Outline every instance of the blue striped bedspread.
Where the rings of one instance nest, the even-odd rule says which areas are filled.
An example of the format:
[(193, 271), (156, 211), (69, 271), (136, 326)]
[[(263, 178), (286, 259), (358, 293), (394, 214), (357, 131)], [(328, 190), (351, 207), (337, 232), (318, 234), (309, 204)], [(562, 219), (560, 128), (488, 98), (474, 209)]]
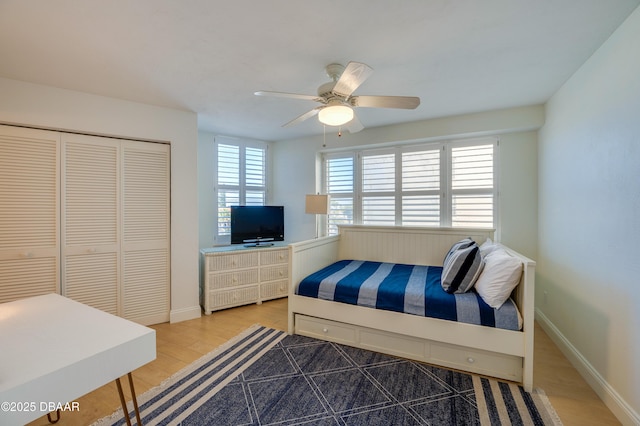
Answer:
[(308, 276), (301, 281), (296, 291), (298, 295), (362, 306), (428, 317), (512, 330), (521, 330), (521, 318), (514, 302), (510, 298), (498, 309), (494, 309), (487, 305), (475, 291), (459, 294), (448, 294), (441, 287), (441, 279), (442, 267), (398, 264), (368, 261), (342, 260), (328, 266)]

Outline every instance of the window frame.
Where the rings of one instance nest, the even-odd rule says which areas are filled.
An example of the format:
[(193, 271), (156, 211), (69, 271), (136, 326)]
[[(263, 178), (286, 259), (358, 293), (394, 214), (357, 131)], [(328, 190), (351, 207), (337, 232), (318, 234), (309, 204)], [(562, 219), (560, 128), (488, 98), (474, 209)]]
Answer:
[[(492, 209), (493, 225), (487, 228), (499, 230), (499, 190), (498, 186), (499, 166), (499, 137), (483, 137), (472, 139), (425, 142), (414, 144), (400, 144), (383, 147), (365, 147), (353, 150), (327, 151), (321, 153), (322, 175), (321, 189), (332, 197), (348, 198), (351, 193), (353, 209), (352, 224), (365, 224), (363, 220), (363, 200), (368, 196), (384, 195), (393, 194), (395, 201), (395, 209), (394, 226), (433, 226), (431, 225), (403, 225), (403, 197), (414, 195), (439, 195), (439, 223), (433, 227), (448, 228), (453, 227), (453, 195), (466, 192), (475, 193), (492, 193)], [(493, 173), (492, 188), (485, 190), (456, 190), (452, 189), (453, 155), (453, 149), (485, 145), (493, 145), (492, 158)], [(439, 151), (439, 189), (409, 190), (403, 189), (403, 154), (422, 151)], [(363, 187), (363, 158), (375, 155), (383, 155), (387, 153), (394, 153), (395, 171), (395, 188), (392, 192), (381, 191), (365, 191)], [(353, 192), (335, 194), (328, 191), (328, 160), (353, 157), (353, 174), (352, 178)], [(329, 214), (326, 218), (327, 234), (333, 235), (337, 232)]]
[[(220, 233), (221, 225), (221, 217), (220, 212), (219, 197), (222, 191), (238, 191), (238, 205), (247, 205), (247, 193), (256, 192), (263, 192), (263, 205), (269, 205), (270, 187), (270, 151), (268, 142), (227, 137), (216, 136), (214, 139), (214, 148), (213, 175), (214, 183), (213, 187), (214, 195), (215, 226), (214, 227), (214, 241), (218, 244), (230, 244), (230, 233)], [(238, 148), (238, 184), (227, 184), (219, 182), (220, 157), (219, 154), (220, 145), (232, 146)], [(247, 150), (256, 149), (263, 151), (263, 186), (251, 185), (247, 184)], [(254, 202), (250, 205), (257, 205)]]

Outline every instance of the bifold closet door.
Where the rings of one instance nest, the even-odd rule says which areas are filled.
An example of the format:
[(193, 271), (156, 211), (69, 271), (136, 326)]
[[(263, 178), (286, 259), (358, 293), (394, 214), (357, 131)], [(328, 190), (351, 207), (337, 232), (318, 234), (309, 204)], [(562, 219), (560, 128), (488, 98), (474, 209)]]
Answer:
[(170, 307), (170, 209), (169, 200), (170, 182), (169, 145), (126, 141), (122, 144), (122, 186), (123, 190), (122, 219), (122, 317), (147, 325), (169, 321)]
[(169, 321), (170, 307), (170, 242), (169, 196), (170, 184), (169, 145), (71, 134), (62, 134), (63, 182), (62, 199), (62, 294), (80, 302), (146, 325)]
[(120, 243), (119, 239), (120, 229), (119, 213), (120, 187), (119, 164), (121, 141), (116, 139), (62, 133), (62, 294), (77, 301), (116, 315), (120, 315), (119, 303), (120, 297), (120, 273), (119, 269)]
[(7, 302), (27, 297), (60, 291), (59, 270), (59, 133), (46, 131), (0, 125), (0, 303)]

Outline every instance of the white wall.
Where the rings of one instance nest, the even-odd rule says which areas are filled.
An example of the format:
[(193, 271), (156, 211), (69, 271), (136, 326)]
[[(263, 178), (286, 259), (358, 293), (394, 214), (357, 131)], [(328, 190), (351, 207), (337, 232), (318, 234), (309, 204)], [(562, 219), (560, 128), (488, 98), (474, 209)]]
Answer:
[(346, 132), (339, 138), (335, 132), (324, 136), (274, 142), (274, 198), (277, 204), (285, 204), (286, 218), (285, 227), (288, 241), (297, 241), (315, 237), (315, 217), (304, 213), (304, 195), (316, 192), (317, 153), (324, 150), (418, 141), (430, 141), (492, 135), (500, 135), (500, 173), (499, 177), (500, 193), (499, 218), (502, 232), (501, 241), (525, 255), (534, 258), (537, 252), (537, 135), (536, 130), (543, 124), (544, 110), (541, 105), (444, 118), (369, 129), (352, 135)]
[(215, 135), (211, 133), (198, 131), (198, 186), (199, 220), (199, 248), (206, 248), (216, 245), (215, 236), (216, 217), (217, 213), (216, 202), (214, 195), (215, 175), (214, 169), (215, 153)]
[(539, 152), (539, 242), (537, 285), (538, 318), (615, 414), (626, 424), (640, 424), (640, 231), (640, 49), (640, 9), (636, 9), (628, 19), (552, 98), (546, 107), (546, 123), (540, 133)]
[(200, 317), (198, 282), (198, 258), (197, 149), (197, 118), (196, 113), (146, 105), (88, 94), (0, 78), (0, 123), (15, 124), (61, 130), (83, 132), (101, 135), (171, 142), (171, 313), (171, 322)]

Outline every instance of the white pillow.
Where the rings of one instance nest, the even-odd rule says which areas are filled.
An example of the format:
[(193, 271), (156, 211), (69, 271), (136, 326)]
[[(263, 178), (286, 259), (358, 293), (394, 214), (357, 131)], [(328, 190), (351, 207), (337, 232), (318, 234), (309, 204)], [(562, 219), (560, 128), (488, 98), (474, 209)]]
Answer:
[(485, 242), (481, 245), (480, 246), (480, 252), (483, 258), (487, 256), (489, 254), (500, 248), (500, 245), (492, 241), (491, 239), (487, 238)]
[(509, 298), (511, 293), (519, 282), (522, 272), (522, 263), (518, 258), (509, 255), (504, 249), (500, 248), (487, 255), (484, 259), (484, 267), (475, 284), (476, 291), (488, 305), (496, 309), (500, 308), (505, 301)]

